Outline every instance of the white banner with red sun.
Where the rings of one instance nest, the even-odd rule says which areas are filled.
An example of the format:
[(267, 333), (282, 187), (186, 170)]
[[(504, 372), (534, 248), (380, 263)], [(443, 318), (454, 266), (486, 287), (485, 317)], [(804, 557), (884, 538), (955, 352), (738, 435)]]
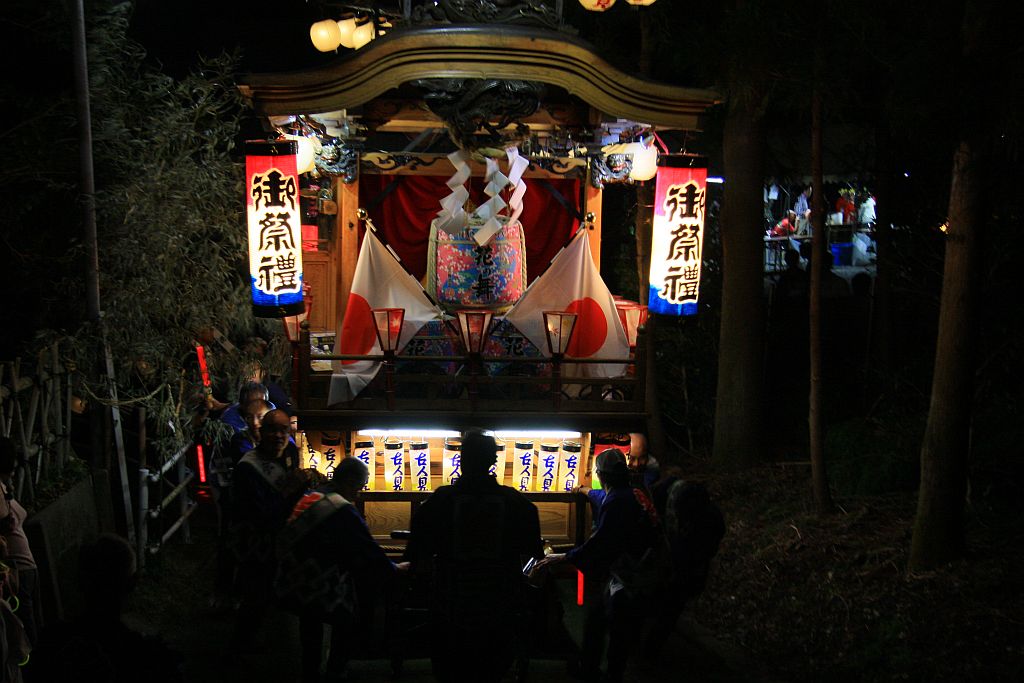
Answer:
[[(591, 255), (586, 230), (580, 230), (552, 260), (547, 270), (529, 286), (521, 299), (505, 317), (546, 356), (548, 352), (543, 316), (544, 310), (561, 310), (574, 312), (578, 316), (567, 354), (567, 358), (624, 359), (629, 357), (628, 341), (616, 310), (614, 299), (601, 277)], [(616, 377), (623, 375), (626, 366), (620, 363), (594, 364), (577, 364), (567, 363), (562, 371), (566, 377)]]
[[(376, 355), (382, 353), (377, 338), (371, 308), (404, 308), (405, 314), (397, 350), (399, 352), (427, 322), (441, 318), (441, 312), (430, 300), (417, 280), (404, 269), (393, 254), (379, 240), (369, 229), (364, 236), (356, 266), (353, 282), (335, 352), (340, 355)], [(328, 404), (351, 400), (370, 383), (380, 369), (380, 362), (364, 360), (336, 361), (330, 384)]]

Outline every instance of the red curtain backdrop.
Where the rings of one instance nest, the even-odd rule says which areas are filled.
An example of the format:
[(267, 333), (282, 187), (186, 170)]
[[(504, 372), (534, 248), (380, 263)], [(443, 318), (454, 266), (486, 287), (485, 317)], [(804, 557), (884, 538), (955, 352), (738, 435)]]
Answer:
[[(425, 275), (431, 221), (440, 209), (440, 200), (450, 192), (445, 183), (447, 176), (406, 176), (362, 174), (360, 178), (360, 206), (367, 208), (382, 240), (393, 248), (408, 271), (422, 281)], [(532, 281), (542, 273), (557, 252), (576, 231), (578, 222), (553, 196), (539, 180), (526, 179), (528, 189), (524, 199), (524, 211), (520, 219), (525, 229), (528, 280)], [(548, 181), (570, 206), (578, 208), (579, 179), (553, 179)], [(478, 206), (485, 201), (483, 178), (473, 177), (470, 182), (471, 200)], [(374, 206), (369, 205), (395, 180), (396, 186)], [(360, 241), (363, 233), (360, 227)]]

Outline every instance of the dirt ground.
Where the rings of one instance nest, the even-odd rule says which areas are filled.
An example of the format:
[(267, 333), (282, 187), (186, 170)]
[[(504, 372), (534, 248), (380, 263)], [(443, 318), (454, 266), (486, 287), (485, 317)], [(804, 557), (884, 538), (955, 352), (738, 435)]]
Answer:
[(693, 616), (720, 640), (739, 646), (780, 680), (912, 680), (917, 681), (1024, 680), (1024, 526), (1018, 508), (997, 510), (977, 504), (968, 507), (967, 552), (963, 559), (933, 572), (914, 574), (906, 570), (916, 498), (915, 492), (837, 500), (839, 511), (823, 518), (812, 512), (809, 467), (769, 465), (742, 475), (707, 476), (707, 484), (726, 515), (727, 531), (709, 588), (695, 606)]

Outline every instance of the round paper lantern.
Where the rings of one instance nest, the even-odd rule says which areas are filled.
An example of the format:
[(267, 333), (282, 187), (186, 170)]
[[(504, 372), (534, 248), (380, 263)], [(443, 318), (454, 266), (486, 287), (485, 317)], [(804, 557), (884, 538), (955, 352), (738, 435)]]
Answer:
[(353, 32), (353, 41), (355, 49), (360, 49), (375, 38), (375, 25), (372, 19), (363, 24), (356, 26)]
[(644, 181), (649, 180), (655, 177), (657, 173), (657, 159), (658, 153), (653, 138), (647, 146), (642, 141), (631, 143), (627, 146), (627, 152), (632, 154), (633, 165), (630, 174), (630, 178), (635, 181)]
[(355, 44), (353, 38), (353, 34), (356, 28), (356, 20), (354, 16), (347, 19), (339, 20), (337, 23), (340, 33), (340, 45), (347, 48), (354, 48)]
[(331, 20), (324, 20), (312, 24), (310, 28), (310, 37), (312, 42), (316, 49), (322, 52), (329, 52), (337, 49), (341, 42), (341, 33), (338, 26), (338, 22)]
[(615, 0), (580, 0), (580, 3), (586, 10), (602, 12), (610, 8), (615, 2)]
[(297, 159), (297, 170), (300, 174), (312, 171), (315, 166), (315, 150), (313, 142), (308, 137), (290, 134), (285, 134), (285, 138), (296, 142), (298, 146)]
[(652, 4), (657, 0), (625, 0), (628, 4), (640, 6), (647, 6)]

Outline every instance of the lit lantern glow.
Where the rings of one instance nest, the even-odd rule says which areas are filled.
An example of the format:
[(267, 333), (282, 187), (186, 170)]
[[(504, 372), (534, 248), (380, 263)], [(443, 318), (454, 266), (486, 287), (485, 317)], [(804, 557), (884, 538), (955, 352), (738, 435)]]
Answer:
[(492, 311), (471, 309), (456, 311), (460, 333), (466, 352), (470, 354), (481, 354), (485, 344), (493, 315)]
[(662, 165), (658, 168), (655, 198), (648, 304), (651, 312), (674, 315), (696, 315), (702, 263), (706, 199), (707, 168), (675, 167), (671, 163), (690, 164), (690, 159), (663, 157)]
[(564, 441), (562, 445), (559, 465), (558, 486), (557, 490), (561, 492), (570, 492), (579, 485), (579, 472), (582, 450), (582, 446), (579, 442), (571, 441)]
[(376, 453), (372, 439), (356, 441), (353, 445), (353, 456), (363, 462), (367, 467), (369, 473), (369, 477), (366, 485), (363, 490), (374, 490), (376, 482)]
[(280, 318), (301, 313), (305, 308), (302, 295), (303, 279), (300, 228), (299, 185), (296, 164), (297, 144), (293, 141), (257, 142), (246, 142), (246, 185), (251, 295), (254, 316)]
[(354, 16), (349, 18), (337, 21), (337, 23), (340, 33), (340, 45), (347, 48), (351, 49), (355, 47), (353, 34), (356, 27), (356, 20)]
[(446, 439), (444, 445), (443, 450), (442, 475), (444, 484), (454, 484), (461, 476), (461, 439)]
[(592, 11), (602, 12), (614, 5), (615, 0), (580, 0), (580, 4), (586, 9)]
[(640, 141), (628, 144), (625, 152), (632, 155), (632, 168), (630, 172), (630, 178), (635, 181), (646, 181), (655, 177), (658, 171), (657, 164), (658, 152), (652, 136), (647, 143)]
[(430, 456), (429, 445), (427, 441), (423, 440), (410, 442), (409, 449), (410, 475), (413, 485), (413, 490), (420, 491), (431, 491)]
[(537, 467), (536, 490), (542, 492), (557, 492), (560, 443), (542, 443), (538, 454)]
[(327, 19), (312, 24), (310, 28), (310, 38), (314, 46), (318, 51), (325, 52), (336, 50), (341, 43), (341, 34), (337, 21)]
[(489, 468), (489, 473), (494, 476), (499, 484), (503, 484), (505, 476), (506, 450), (506, 444), (502, 441), (496, 440), (496, 463)]
[(514, 444), (513, 457), (513, 485), (520, 491), (530, 491), (532, 487), (534, 462), (535, 458), (534, 445), (533, 441), (516, 441)]
[(626, 333), (627, 340), (631, 349), (636, 347), (637, 338), (639, 329), (646, 321), (647, 307), (630, 302), (616, 302), (616, 309), (620, 320)]
[(648, 6), (654, 4), (655, 0), (626, 0), (627, 3), (632, 5), (639, 6)]
[(294, 141), (297, 145), (296, 164), (298, 173), (306, 173), (312, 171), (315, 167), (315, 156), (317, 144), (305, 136), (290, 134), (285, 134), (283, 137), (287, 140)]
[(374, 318), (377, 336), (381, 350), (386, 353), (398, 351), (399, 346), (399, 340), (404, 320), (405, 308), (375, 308), (370, 310)]
[(543, 311), (547, 341), (550, 354), (560, 356), (564, 355), (569, 347), (577, 317), (575, 313), (564, 311)]
[(353, 44), (355, 49), (361, 48), (373, 40), (376, 36), (376, 32), (375, 25), (372, 19), (364, 23), (356, 26), (352, 35)]
[(400, 491), (404, 490), (405, 484), (405, 456), (404, 443), (400, 441), (394, 441), (392, 442), (386, 442), (384, 446), (384, 458), (385, 478), (388, 488), (393, 491)]

